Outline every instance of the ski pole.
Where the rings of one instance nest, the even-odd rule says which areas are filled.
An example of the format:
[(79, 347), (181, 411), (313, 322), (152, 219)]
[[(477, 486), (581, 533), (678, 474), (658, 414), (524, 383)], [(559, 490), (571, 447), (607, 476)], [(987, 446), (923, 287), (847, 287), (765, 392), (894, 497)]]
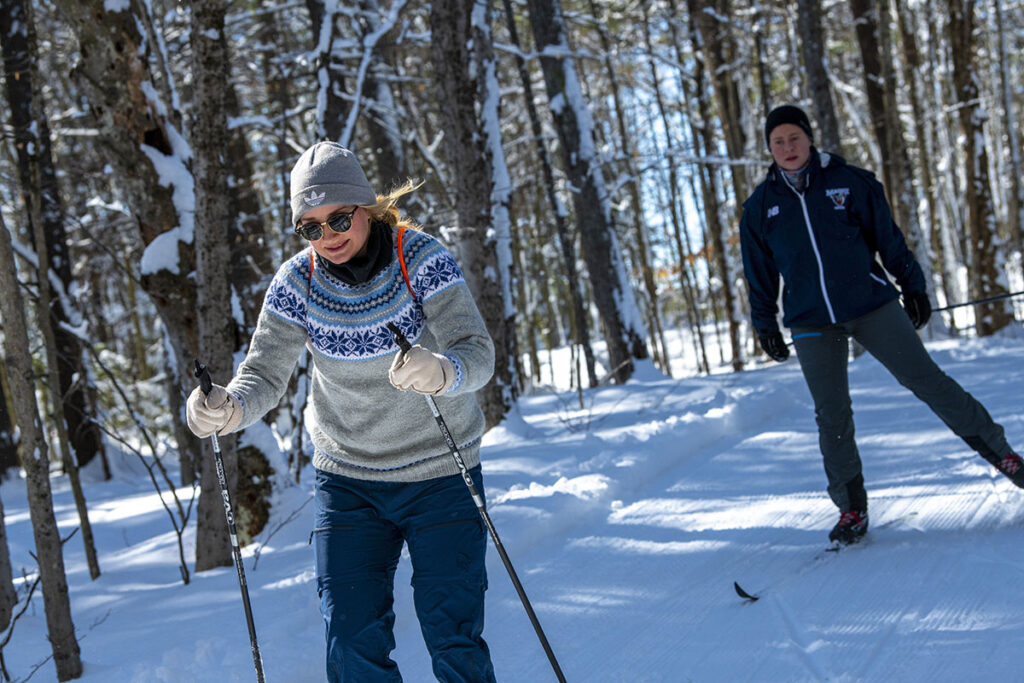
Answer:
[(933, 309), (933, 312), (941, 312), (961, 307), (986, 303), (988, 303), (999, 300), (1024, 295), (1024, 291), (1017, 291), (1019, 292), (1008, 293), (974, 300)]
[[(216, 467), (232, 548), (233, 560), (237, 573), (258, 683), (265, 683), (265, 679), (260, 651), (258, 645), (248, 590), (238, 541), (232, 502), (226, 478), (217, 432), (215, 431), (210, 435)], [(202, 392), (208, 396), (213, 386), (208, 369), (197, 360), (195, 362), (195, 375), (199, 380)]]
[[(541, 644), (559, 682), (565, 683), (565, 677), (528, 598), (485, 507), (483, 499), (480, 495), (452, 436), (432, 396), (425, 393), (425, 398), (443, 437), (457, 466), (481, 517), (492, 539)], [(400, 329), (391, 322), (386, 325), (392, 333), (400, 349), (404, 352), (411, 350), (411, 345)]]

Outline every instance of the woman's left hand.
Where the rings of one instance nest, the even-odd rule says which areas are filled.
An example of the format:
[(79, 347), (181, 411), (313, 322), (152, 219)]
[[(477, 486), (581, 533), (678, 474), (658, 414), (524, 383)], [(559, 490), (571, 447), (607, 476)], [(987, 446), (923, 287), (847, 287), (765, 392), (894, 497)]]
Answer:
[(420, 394), (439, 395), (449, 390), (454, 383), (456, 373), (452, 361), (443, 355), (433, 353), (419, 345), (415, 345), (408, 350), (397, 355), (389, 371), (389, 379), (393, 386), (404, 391), (410, 389)]

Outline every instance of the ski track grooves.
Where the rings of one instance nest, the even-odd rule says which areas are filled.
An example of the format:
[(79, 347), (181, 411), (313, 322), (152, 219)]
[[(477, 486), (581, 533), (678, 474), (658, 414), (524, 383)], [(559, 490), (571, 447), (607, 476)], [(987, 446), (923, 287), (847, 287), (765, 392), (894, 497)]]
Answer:
[(799, 622), (794, 616), (791, 610), (782, 598), (773, 593), (770, 597), (772, 603), (784, 624), (789, 636), (789, 641), (797, 648), (799, 658), (807, 669), (811, 673), (820, 681), (828, 681), (828, 675), (814, 655), (802, 629), (798, 626)]

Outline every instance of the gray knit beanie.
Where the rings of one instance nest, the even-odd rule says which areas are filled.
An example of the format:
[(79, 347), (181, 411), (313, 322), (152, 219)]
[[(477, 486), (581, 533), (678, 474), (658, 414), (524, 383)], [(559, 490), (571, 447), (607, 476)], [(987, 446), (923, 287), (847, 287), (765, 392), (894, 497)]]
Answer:
[(299, 158), (291, 171), (290, 180), (290, 191), (292, 215), (292, 224), (296, 226), (303, 213), (322, 205), (369, 206), (376, 204), (377, 196), (371, 187), (358, 161), (353, 153), (335, 142), (321, 141), (308, 148)]

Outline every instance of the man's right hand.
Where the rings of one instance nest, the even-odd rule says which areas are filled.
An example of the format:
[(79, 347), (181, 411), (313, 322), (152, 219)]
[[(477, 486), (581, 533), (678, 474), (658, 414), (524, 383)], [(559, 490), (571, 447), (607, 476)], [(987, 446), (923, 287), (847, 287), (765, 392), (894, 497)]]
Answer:
[(214, 384), (209, 394), (205, 396), (200, 387), (196, 387), (187, 400), (186, 412), (187, 422), (190, 429), (197, 437), (204, 438), (216, 432), (220, 435), (224, 435), (236, 430), (241, 421), (243, 411), (238, 399), (221, 386)]
[(778, 362), (782, 362), (788, 359), (790, 354), (784, 339), (780, 332), (776, 332), (766, 335), (759, 335), (760, 345), (770, 358)]

